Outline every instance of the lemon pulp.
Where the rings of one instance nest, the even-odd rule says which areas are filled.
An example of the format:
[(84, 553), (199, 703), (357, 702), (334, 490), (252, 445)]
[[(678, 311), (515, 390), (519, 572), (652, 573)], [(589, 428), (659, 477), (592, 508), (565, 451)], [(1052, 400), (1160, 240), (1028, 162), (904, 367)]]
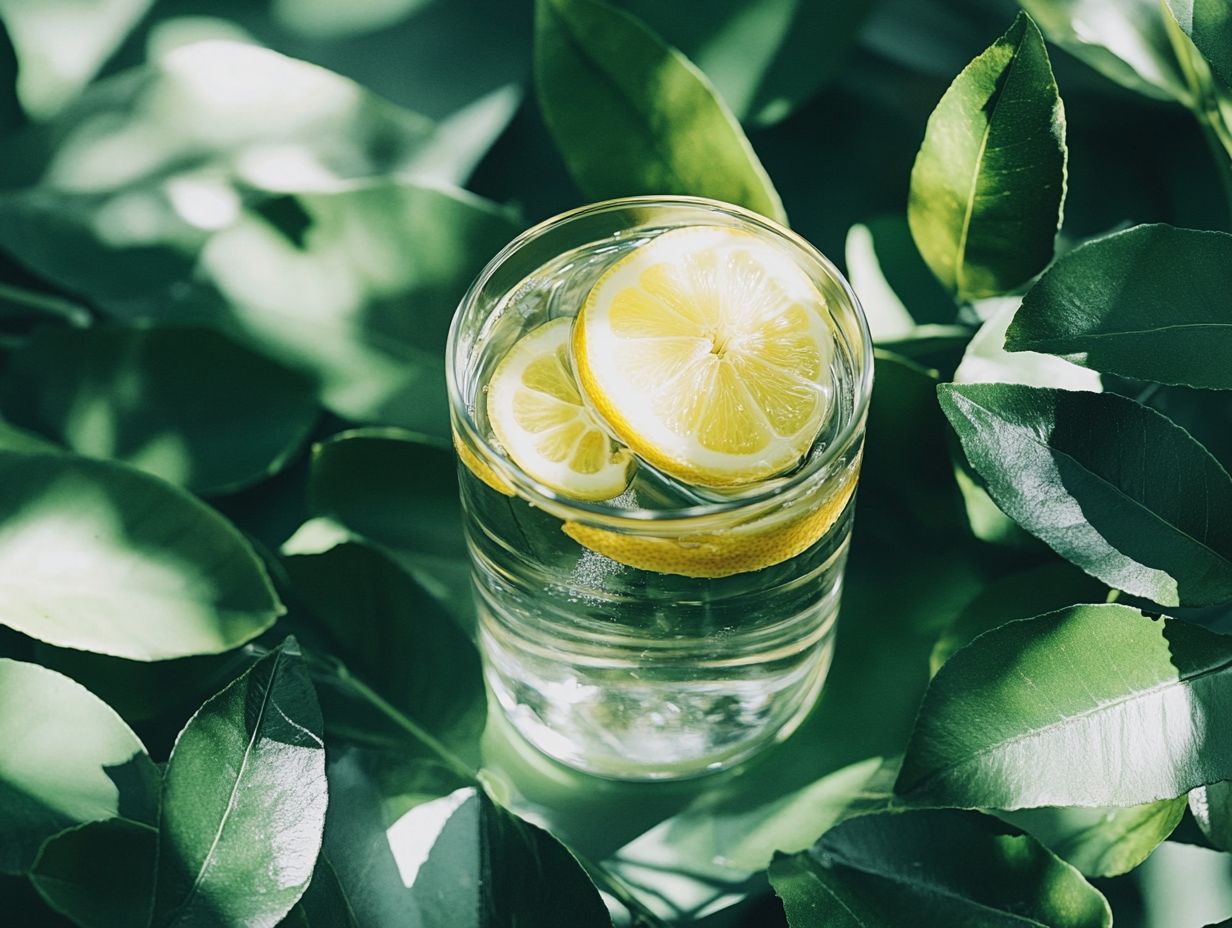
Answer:
[(581, 387), (609, 427), (636, 455), (676, 478), (701, 486), (736, 487), (758, 482), (795, 466), (812, 446), (828, 410), (832, 390), (830, 371), (834, 335), (825, 317), (825, 300), (808, 276), (787, 255), (748, 232), (721, 227), (688, 227), (665, 232), (612, 265), (592, 288), (573, 328), (573, 355)]
[(518, 340), (495, 369), (488, 383), (487, 414), (493, 433), (511, 459), (532, 478), (558, 492), (578, 500), (603, 500), (619, 495), (629, 484), (635, 461), (627, 449), (614, 445), (581, 398), (569, 358), (571, 318), (558, 318), (537, 327)]

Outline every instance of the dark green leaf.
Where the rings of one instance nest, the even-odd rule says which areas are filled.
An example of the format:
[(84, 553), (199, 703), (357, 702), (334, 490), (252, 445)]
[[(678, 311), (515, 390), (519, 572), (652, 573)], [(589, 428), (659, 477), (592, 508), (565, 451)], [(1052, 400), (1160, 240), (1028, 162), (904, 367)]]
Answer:
[(165, 773), (158, 853), (159, 864), (153, 926), (221, 925), (276, 926), (306, 890), (321, 843), (327, 800), (321, 713), (299, 651), (290, 641), (266, 657), (204, 705), (188, 723), (176, 743)]
[(115, 712), (74, 681), (34, 664), (0, 658), (0, 835), (0, 872), (21, 872), (31, 867), (44, 840), (65, 829), (87, 822), (119, 818), (152, 825), (158, 817), (158, 772), (139, 740)]
[(487, 712), (480, 662), (474, 646), (453, 620), (414, 579), (380, 551), (359, 541), (348, 541), (320, 553), (287, 557), (284, 562), (293, 588), (322, 631), (332, 653), (345, 665), (344, 685), (351, 673), (439, 742), (478, 765), (478, 742)]
[(118, 464), (65, 455), (0, 451), (0, 622), (49, 644), (140, 660), (156, 660), (227, 651), (265, 631), (282, 611), (263, 567), (250, 546), (232, 526), (195, 498), (160, 480)]
[(1232, 7), (1224, 0), (1164, 0), (1177, 23), (1198, 49), (1209, 64), (1213, 73), (1221, 80), (1226, 88), (1232, 89)]
[(1219, 464), (1183, 430), (1159, 414), (1120, 395), (1062, 391), (1007, 384), (942, 385), (939, 392), (942, 407), (957, 432), (967, 456), (1000, 507), (1019, 524), (1069, 560), (1109, 585), (1164, 605), (1206, 605), (1232, 599), (1232, 480)]
[(956, 651), (983, 633), (1012, 621), (1037, 616), (1079, 603), (1097, 603), (1105, 600), (1107, 589), (1100, 583), (1066, 563), (1051, 562), (993, 580), (969, 603), (965, 606), (934, 646), (930, 662), (934, 674)]
[(1156, 98), (1187, 101), (1189, 93), (1184, 77), (1174, 55), (1158, 0), (1020, 0), (1021, 4), (1033, 16), (1048, 39), (1121, 85)]
[(697, 65), (714, 84), (718, 93), (741, 120), (763, 126), (781, 121), (842, 71), (858, 31), (874, 4), (871, 0), (858, 0), (837, 4), (823, 0), (710, 0), (704, 16), (698, 16), (692, 6), (648, 0), (626, 0), (620, 5), (632, 12)]
[[(424, 925), (452, 925), (461, 928), (500, 928), (510, 925), (532, 925), (547, 928), (587, 928), (612, 924), (597, 890), (575, 858), (548, 833), (499, 808), (483, 793), (472, 789), (458, 792), (437, 802), (446, 804), (447, 817), (412, 883), (412, 897), (419, 910)], [(423, 805), (407, 815), (425, 819), (435, 810)], [(415, 843), (421, 846), (431, 834), (416, 830)]]
[(919, 325), (953, 323), (958, 311), (953, 300), (939, 284), (919, 254), (904, 216), (885, 216), (852, 226), (847, 235), (845, 253), (848, 275), (866, 313), (874, 339), (879, 343), (897, 339), (908, 339)]
[(16, 917), (21, 928), (73, 928), (73, 923), (49, 907), (35, 889), (26, 876), (7, 876), (0, 873), (0, 911), (4, 911), (6, 915)]
[(324, 851), (321, 852), (313, 873), (312, 880), (304, 895), (283, 924), (290, 928), (360, 928), (355, 916), (339, 883), (338, 878)]
[(1008, 624), (983, 635), (949, 659), (933, 679), (922, 706), (895, 791), (911, 801), (967, 808), (1015, 809), (1042, 806), (1096, 806), (1131, 805), (1176, 797), (1199, 785), (1232, 778), (1232, 735), (1217, 721), (1232, 703), (1232, 640), (1178, 620), (1154, 620), (1124, 605), (1087, 605)]
[(35, 888), (50, 906), (69, 917), (82, 928), (147, 928), (153, 900), (158, 834), (156, 827), (118, 819), (88, 823), (54, 836), (45, 843), (29, 876)]
[(1209, 842), (1217, 848), (1224, 851), (1232, 851), (1232, 784), (1225, 781), (1198, 787), (1189, 794), (1188, 801), (1189, 807), (1198, 825)]
[(1111, 877), (1127, 873), (1143, 862), (1159, 844), (1170, 836), (1183, 816), (1186, 800), (1184, 796), (1135, 806), (1099, 808), (1042, 808), (1002, 814), (1004, 819), (1029, 833), (1060, 857), (1089, 877)]
[(461, 558), (466, 556), (457, 486), (457, 458), (443, 441), (398, 429), (369, 428), (336, 434), (313, 448), (309, 493), (314, 513), (333, 519), (360, 535), (401, 551)]
[(280, 469), (304, 441), (316, 417), (313, 385), (307, 378), (266, 359), (213, 331), (188, 328), (139, 328), (99, 327), (81, 330), (45, 329), (12, 356), (0, 396), (8, 420), (52, 437), (82, 455), (115, 459), (203, 494), (231, 491), (255, 482)]
[(0, 450), (7, 451), (30, 452), (44, 452), (57, 453), (63, 450), (53, 443), (39, 436), (4, 422), (0, 420)]
[(783, 902), (791, 928), (901, 928), (905, 925), (945, 926), (951, 928), (1109, 928), (1113, 918), (1105, 899), (1074, 870), (1027, 835), (1020, 834), (993, 819), (976, 814), (952, 811), (918, 811), (859, 817), (831, 829), (811, 851), (777, 859), (770, 869), (770, 881)]
[(1061, 257), (1039, 280), (1025, 298), (1008, 331), (1005, 345), (1010, 351), (1046, 352), (1096, 370), (1141, 380), (1203, 388), (1232, 389), (1232, 258), (1232, 235), (1175, 228), (1164, 225), (1146, 225), (1119, 232), (1084, 245)]
[(1066, 159), (1064, 113), (1042, 37), (1029, 17), (1021, 13), (1009, 31), (977, 58), (955, 79), (930, 117), (923, 142), (912, 171), (908, 218), (919, 251), (943, 285), (963, 300), (1013, 291), (1042, 269), (1051, 258), (1064, 200)]
[(9, 32), (4, 22), (0, 20), (0, 133), (7, 133), (24, 123), (25, 116), (18, 97), (19, 63)]
[(1051, 355), (1032, 352), (1011, 353), (1004, 348), (1006, 332), (1020, 311), (1018, 299), (1011, 298), (992, 302), (1000, 303), (970, 340), (953, 377), (957, 383), (1014, 383), (1071, 390), (1101, 392), (1102, 384), (1099, 374)]
[(741, 205), (775, 219), (786, 220), (780, 199), (737, 121), (700, 71), (677, 51), (669, 47), (633, 17), (595, 0), (536, 0), (535, 77), (540, 106), (572, 175), (582, 190), (595, 199), (634, 194), (685, 194), (706, 196)]
[(90, 313), (79, 304), (54, 296), (6, 283), (0, 283), (0, 323), (19, 322), (57, 321), (77, 326), (87, 326), (91, 320)]

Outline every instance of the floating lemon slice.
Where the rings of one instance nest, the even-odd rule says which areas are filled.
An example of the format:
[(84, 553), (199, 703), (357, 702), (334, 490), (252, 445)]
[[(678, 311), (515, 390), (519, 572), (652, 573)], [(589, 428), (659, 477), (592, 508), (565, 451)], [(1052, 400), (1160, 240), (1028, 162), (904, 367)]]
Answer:
[(540, 326), (523, 336), (501, 360), (488, 383), (487, 414), (493, 432), (509, 457), (534, 479), (568, 497), (581, 500), (604, 500), (618, 495), (629, 485), (635, 461), (627, 449), (615, 445), (583, 402), (576, 383), (569, 357), (570, 332), (573, 319), (559, 318)]
[(825, 300), (804, 271), (783, 253), (750, 233), (722, 227), (691, 227), (666, 232), (622, 258), (603, 275), (588, 296), (573, 331), (574, 360), (582, 388), (608, 425), (636, 454), (663, 471), (689, 483), (714, 487), (735, 487), (754, 483), (786, 470), (800, 461), (816, 438), (829, 407), (832, 388), (829, 371), (835, 337), (824, 316)]

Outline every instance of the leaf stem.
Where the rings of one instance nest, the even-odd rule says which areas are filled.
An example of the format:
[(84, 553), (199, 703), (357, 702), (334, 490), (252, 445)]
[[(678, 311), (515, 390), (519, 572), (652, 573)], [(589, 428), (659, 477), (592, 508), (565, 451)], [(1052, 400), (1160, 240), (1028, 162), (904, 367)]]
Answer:
[(447, 768), (469, 784), (478, 785), (476, 771), (463, 761), (438, 739), (394, 706), (352, 673), (338, 659), (332, 658), (322, 662), (339, 681), (351, 689), (395, 725), (405, 731), (435, 754)]
[(578, 861), (594, 883), (607, 892), (625, 907), (633, 918), (632, 928), (666, 928), (666, 923), (661, 919), (640, 900), (632, 889), (618, 876), (600, 864), (593, 862), (570, 846), (569, 851)]

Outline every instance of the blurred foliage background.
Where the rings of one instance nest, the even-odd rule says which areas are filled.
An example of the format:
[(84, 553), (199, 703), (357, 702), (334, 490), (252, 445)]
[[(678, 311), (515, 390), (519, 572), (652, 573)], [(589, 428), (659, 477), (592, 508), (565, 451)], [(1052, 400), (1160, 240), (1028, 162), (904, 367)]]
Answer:
[[(58, 446), (134, 466), (199, 494), (258, 544), (291, 608), (291, 625), (304, 614), (356, 615), (347, 585), (360, 571), (396, 602), (365, 642), (326, 618), (304, 623), (348, 661), (398, 677), (399, 646), (381, 638), (385, 623), (438, 612), (470, 622), (448, 437), (442, 363), (448, 319), (470, 279), (505, 242), (526, 226), (585, 201), (547, 127), (533, 88), (534, 4), (507, 0), (0, 0), (0, 398), (0, 447)], [(876, 317), (884, 340), (921, 363), (880, 362), (838, 660), (820, 715), (772, 756), (731, 778), (653, 788), (591, 782), (524, 753), (492, 722), (483, 743), (488, 788), (560, 831), (579, 849), (698, 923), (763, 925), (783, 916), (765, 893), (730, 909), (765, 877), (739, 877), (740, 862), (715, 863), (715, 848), (738, 846), (754, 861), (762, 851), (741, 843), (767, 815), (790, 817), (815, 780), (860, 763), (859, 782), (905, 745), (937, 637), (989, 584), (1022, 567), (1054, 572), (1026, 617), (1091, 594), (1057, 560), (991, 516), (978, 541), (954, 513), (962, 508), (932, 387), (952, 374), (988, 306), (960, 314), (919, 262), (905, 224), (910, 174), (929, 114), (956, 74), (1010, 24), (1019, 7), (1011, 0), (725, 0), (621, 3), (701, 68), (738, 119), (777, 190), (792, 226), (869, 288), (869, 257), (909, 305), (910, 347), (889, 314)], [(1140, 221), (1227, 231), (1231, 219), (1217, 163), (1192, 113), (1168, 98), (1166, 69), (1134, 90), (1054, 46), (1051, 59), (1068, 117), (1068, 197), (1059, 248)], [(115, 669), (131, 652), (98, 659), (1, 631), (0, 652), (63, 669), (115, 705), (162, 762), (186, 716), (242, 666), (215, 657)], [(1194, 928), (1232, 914), (1232, 872), (1224, 855), (1176, 839), (1128, 876), (1096, 881), (1125, 928)], [(1168, 414), (1192, 424), (1226, 466), (1232, 459), (1226, 404), (1174, 391)], [(351, 564), (311, 534), (329, 518), (396, 555), (397, 567)], [(449, 731), (465, 755), (483, 706), (450, 704)], [(1072, 3), (1035, 1), (1028, 5), (1046, 32)], [(434, 788), (403, 779), (384, 797), (395, 806)], [(378, 765), (386, 786), (405, 772)], [(415, 665), (441, 687), (443, 671)], [(872, 310), (881, 293), (860, 289)], [(1009, 545), (984, 543), (1003, 531)]]

